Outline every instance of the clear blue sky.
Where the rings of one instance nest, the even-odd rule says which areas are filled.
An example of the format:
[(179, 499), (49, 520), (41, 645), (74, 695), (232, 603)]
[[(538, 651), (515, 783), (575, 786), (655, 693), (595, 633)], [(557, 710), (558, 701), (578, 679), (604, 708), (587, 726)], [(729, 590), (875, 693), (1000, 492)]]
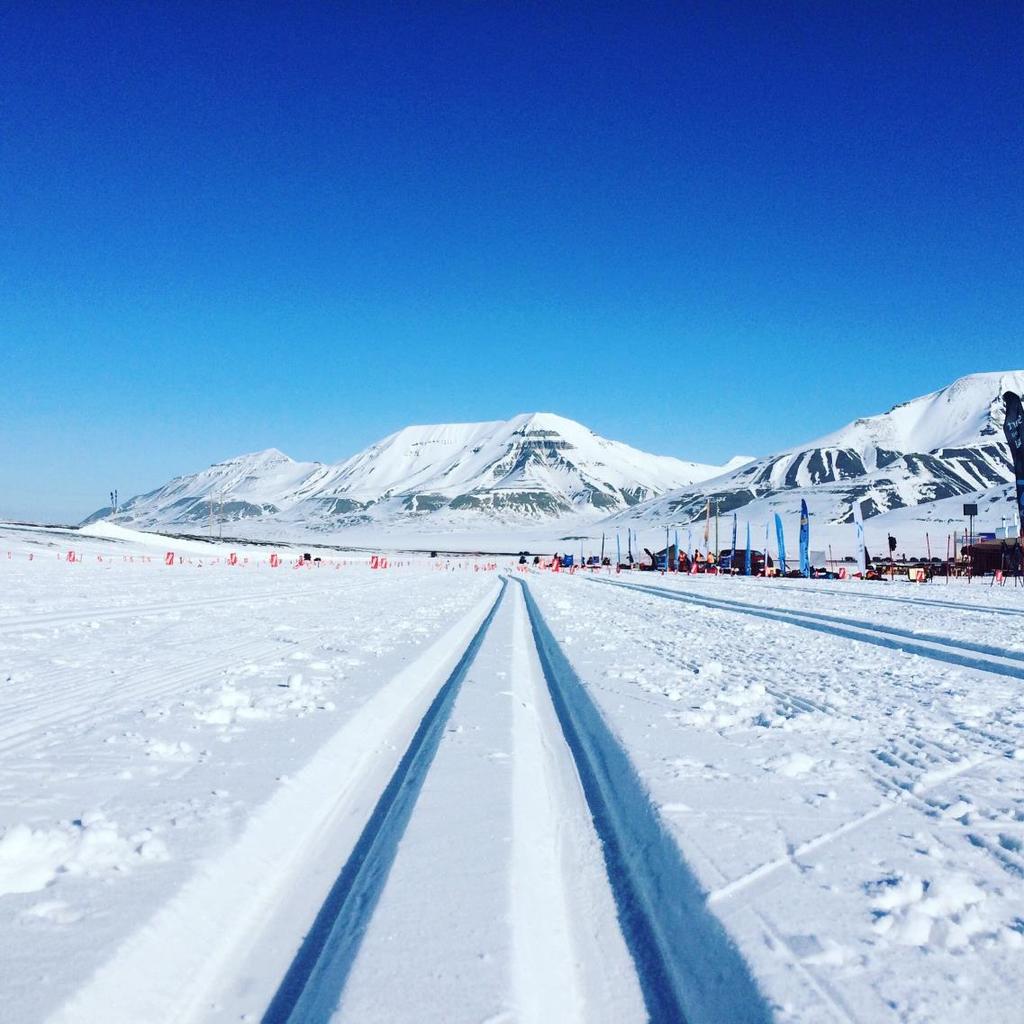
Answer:
[(275, 445), (296, 458), (338, 460), (407, 423), (502, 418), (524, 410), (553, 410), (648, 450), (711, 462), (791, 445), (975, 371), (1024, 365), (1023, 33), (1020, 3), (595, 4), (58, 3), (5, 1), (0, 8), (0, 515), (75, 521), (101, 505), (114, 485), (124, 497), (234, 454)]

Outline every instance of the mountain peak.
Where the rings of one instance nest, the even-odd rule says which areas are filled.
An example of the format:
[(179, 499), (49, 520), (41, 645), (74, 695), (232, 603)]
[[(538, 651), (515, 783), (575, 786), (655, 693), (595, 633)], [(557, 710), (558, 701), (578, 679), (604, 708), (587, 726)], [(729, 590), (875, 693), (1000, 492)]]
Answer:
[(124, 521), (146, 526), (185, 526), (202, 514), (208, 516), (211, 496), (222, 502), (236, 520), (271, 518), (323, 530), (335, 530), (355, 522), (400, 520), (438, 513), (455, 518), (473, 514), (509, 522), (571, 515), (595, 518), (692, 482), (720, 474), (723, 469), (651, 454), (602, 437), (580, 423), (550, 412), (527, 412), (502, 421), (406, 426), (338, 464), (297, 463), (275, 448), (243, 455), (174, 482), (124, 505)]
[(1001, 429), (1004, 391), (1011, 390), (1020, 393), (1024, 388), (1024, 371), (995, 371), (967, 375), (938, 390), (896, 405), (883, 413), (859, 419), (801, 448), (849, 448), (864, 454), (876, 446), (890, 451), (924, 454), (972, 443)]
[(1024, 371), (999, 371), (967, 375), (936, 391), (893, 406), (886, 412), (856, 419), (840, 429), (813, 441), (740, 465), (712, 481), (690, 485), (631, 510), (626, 515), (655, 522), (685, 522), (699, 515), (710, 496), (726, 511), (744, 510), (754, 521), (768, 519), (778, 508), (793, 510), (803, 496), (822, 522), (845, 523), (852, 519), (851, 505), (858, 502), (865, 517), (1003, 487), (1013, 474), (1003, 435), (1004, 391), (1024, 391)]
[(533, 412), (519, 414), (508, 421), (510, 425), (515, 425), (523, 429), (536, 430), (549, 430), (558, 433), (569, 431), (583, 431), (589, 434), (594, 433), (578, 422), (550, 412)]
[(294, 461), (292, 458), (275, 447), (271, 447), (250, 454), (249, 458), (259, 459), (263, 461), (290, 462)]
[(246, 463), (264, 465), (268, 464), (291, 463), (295, 461), (277, 448), (272, 447), (265, 449), (251, 452), (232, 457), (215, 465), (228, 466)]
[(722, 468), (723, 473), (727, 473), (746, 465), (751, 462), (755, 461), (756, 456), (739, 455), (731, 457)]

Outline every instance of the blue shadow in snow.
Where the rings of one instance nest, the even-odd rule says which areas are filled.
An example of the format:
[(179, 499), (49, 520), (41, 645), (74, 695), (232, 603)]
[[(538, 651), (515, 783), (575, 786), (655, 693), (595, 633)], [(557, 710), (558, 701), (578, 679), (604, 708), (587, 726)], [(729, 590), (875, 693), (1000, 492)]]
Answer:
[(329, 1021), (336, 1010), (356, 956), (387, 879), (403, 835), (435, 755), (458, 691), (506, 593), (507, 582), (503, 577), (499, 595), (459, 661), (430, 706), (334, 884), (263, 1017), (262, 1024), (318, 1024)]
[(766, 1024), (774, 1018), (740, 953), (721, 924), (706, 906), (706, 896), (682, 857), (676, 842), (667, 832), (637, 772), (555, 640), (525, 582), (521, 581), (540, 661), (563, 733), (572, 753), (599, 838), (622, 932), (636, 968), (651, 1024)]

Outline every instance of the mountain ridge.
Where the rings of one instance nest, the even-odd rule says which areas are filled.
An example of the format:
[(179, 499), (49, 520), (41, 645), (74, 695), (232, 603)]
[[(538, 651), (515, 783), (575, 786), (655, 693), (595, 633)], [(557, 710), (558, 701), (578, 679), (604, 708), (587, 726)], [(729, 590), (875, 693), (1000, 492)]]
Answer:
[(852, 502), (859, 501), (866, 518), (903, 508), (996, 488), (1012, 478), (1012, 467), (1002, 431), (1004, 390), (1024, 391), (1024, 371), (998, 371), (967, 375), (938, 390), (892, 407), (883, 413), (857, 419), (815, 441), (764, 456), (712, 480), (683, 487), (612, 516), (616, 522), (642, 521), (675, 524), (695, 521), (711, 500), (724, 513), (755, 505), (766, 504), (766, 515), (783, 502), (789, 505), (804, 497), (828, 523), (852, 522)]
[(614, 526), (679, 526), (702, 517), (710, 501), (722, 515), (742, 509), (751, 522), (767, 521), (776, 512), (789, 517), (804, 497), (818, 525), (851, 523), (853, 504), (858, 501), (866, 518), (939, 502), (944, 510), (955, 497), (996, 494), (1013, 476), (1002, 428), (1004, 390), (1024, 391), (1024, 371), (1001, 371), (964, 376), (942, 388), (854, 421), (811, 442), (757, 458), (738, 456), (720, 467), (655, 455), (602, 437), (583, 425), (553, 413), (522, 413), (507, 420), (406, 426), (337, 463), (299, 462), (274, 447), (228, 459), (129, 500), (115, 515), (103, 508), (90, 517), (148, 529), (201, 530), (212, 520), (342, 533), (351, 527), (429, 528), (437, 534), (491, 525), (500, 528), (567, 521)]
[(402, 428), (338, 463), (297, 462), (275, 447), (227, 459), (196, 473), (179, 476), (153, 491), (133, 497), (115, 512), (101, 508), (85, 522), (108, 518), (120, 524), (147, 528), (199, 526), (208, 521), (274, 520), (321, 530), (341, 529), (375, 520), (413, 518), (442, 512), (464, 518), (477, 514), (510, 521), (574, 516), (596, 518), (679, 486), (720, 474), (725, 468), (651, 454), (601, 436), (581, 424), (553, 413), (523, 413), (509, 419), (469, 423), (416, 425)]

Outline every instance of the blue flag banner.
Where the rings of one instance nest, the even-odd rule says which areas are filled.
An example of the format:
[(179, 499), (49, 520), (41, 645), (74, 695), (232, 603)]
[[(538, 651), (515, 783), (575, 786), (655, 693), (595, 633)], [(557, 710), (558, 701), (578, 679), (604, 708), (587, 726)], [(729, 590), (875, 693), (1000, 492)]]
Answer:
[(786, 563), (785, 542), (782, 521), (780, 516), (777, 512), (774, 517), (775, 521), (777, 540), (779, 568), (780, 574), (784, 576), (787, 570)]
[(732, 555), (733, 553), (732, 564), (735, 568), (737, 561), (736, 557), (737, 541), (737, 530), (738, 526), (737, 519), (737, 515), (734, 511), (732, 530)]
[(855, 538), (857, 553), (857, 562), (859, 571), (863, 574), (867, 572), (867, 556), (864, 533), (864, 528), (861, 505), (860, 501), (856, 500), (852, 503), (853, 521), (855, 528)]
[(620, 536), (618, 531), (616, 531), (616, 566), (621, 565), (621, 549)]
[(805, 499), (801, 501), (799, 544), (800, 572), (805, 577), (810, 577), (809, 546), (809, 515)]
[(767, 521), (765, 525), (764, 546), (764, 560), (765, 576), (768, 575), (769, 547), (769, 542), (770, 538), (769, 533), (770, 529), (770, 525)]
[(750, 525), (748, 520), (746, 527), (746, 541), (745, 564), (745, 575), (750, 577), (752, 568), (751, 559), (751, 548)]

